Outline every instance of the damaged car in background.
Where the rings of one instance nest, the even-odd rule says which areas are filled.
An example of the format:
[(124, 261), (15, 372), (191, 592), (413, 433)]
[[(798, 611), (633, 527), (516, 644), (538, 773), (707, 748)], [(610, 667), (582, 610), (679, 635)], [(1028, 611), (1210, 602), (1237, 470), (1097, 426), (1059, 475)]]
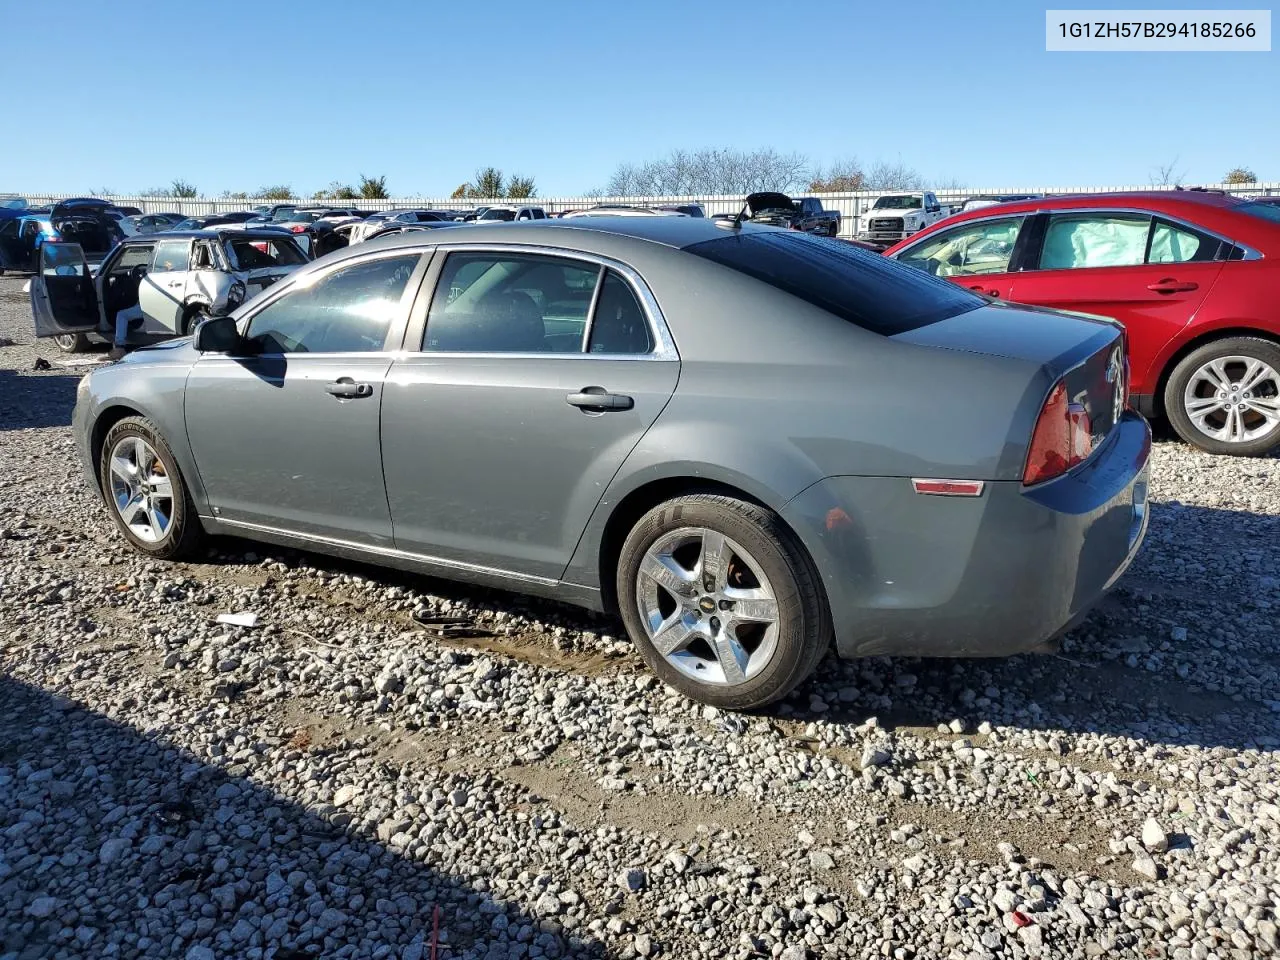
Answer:
[(82, 352), (94, 341), (112, 338), (118, 319), (123, 314), (128, 331), (127, 343), (144, 343), (186, 335), (203, 318), (231, 311), (309, 261), (292, 236), (278, 230), (213, 230), (173, 232), (130, 238), (115, 248), (94, 275), (79, 243), (55, 243), (42, 246), (38, 273), (29, 286), (36, 337), (52, 337), (64, 352)]
[(757, 224), (777, 226), (822, 236), (834, 237), (838, 235), (841, 219), (839, 211), (824, 209), (820, 200), (812, 197), (794, 199), (779, 192), (757, 192), (748, 196), (745, 201), (745, 216), (738, 217)]
[(35, 271), (38, 267), (41, 248), (47, 243), (66, 242), (78, 244), (88, 263), (98, 263), (126, 234), (108, 214), (114, 207), (107, 201), (95, 198), (78, 198), (61, 201), (50, 207), (21, 209), (20, 215), (0, 220), (0, 271)]

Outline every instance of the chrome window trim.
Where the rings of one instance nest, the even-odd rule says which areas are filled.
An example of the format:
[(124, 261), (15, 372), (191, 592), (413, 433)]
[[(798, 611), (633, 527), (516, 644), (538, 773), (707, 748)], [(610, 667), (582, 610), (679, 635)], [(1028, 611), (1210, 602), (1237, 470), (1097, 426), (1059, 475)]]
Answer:
[[(1132, 207), (1091, 206), (1085, 207), (1039, 208), (1029, 211), (1008, 211), (975, 217), (953, 225), (952, 229), (991, 220), (1021, 216), (1026, 217), (1042, 214), (1049, 216), (1079, 214), (1127, 214), (1158, 218), (1240, 248), (1245, 252), (1242, 261), (1265, 259), (1262, 253), (1214, 230), (1195, 224), (1178, 216), (1155, 210)], [(892, 257), (896, 260), (909, 251), (919, 242), (928, 241), (944, 231), (939, 230), (906, 246)], [(1156, 266), (1162, 264), (1149, 264), (1143, 263), (1128, 266)], [(1234, 262), (1222, 260), (1198, 262)], [(1073, 268), (1078, 269), (1106, 269), (1102, 268)]]
[[(679, 361), (679, 355), (663, 315), (649, 287), (631, 266), (604, 255), (562, 247), (527, 244), (500, 244), (481, 242), (453, 242), (443, 241), (432, 245), (433, 249), (444, 255), (452, 252), (485, 253), (497, 256), (511, 253), (579, 260), (615, 270), (631, 287), (641, 305), (655, 343), (654, 349), (646, 354), (610, 354), (533, 352), (527, 353), (487, 352), (444, 352), (417, 350), (407, 352), (432, 357), (540, 358), (625, 359), (637, 361)], [(430, 307), (429, 303), (423, 335), (430, 325)]]

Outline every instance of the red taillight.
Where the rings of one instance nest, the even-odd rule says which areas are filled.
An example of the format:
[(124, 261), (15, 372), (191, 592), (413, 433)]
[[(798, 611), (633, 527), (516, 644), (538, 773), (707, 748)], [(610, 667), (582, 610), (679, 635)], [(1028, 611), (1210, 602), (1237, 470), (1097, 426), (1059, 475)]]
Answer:
[(1091, 421), (1083, 405), (1068, 401), (1065, 383), (1060, 380), (1054, 387), (1041, 410), (1034, 429), (1024, 472), (1023, 483), (1028, 485), (1042, 482), (1057, 477), (1086, 459), (1092, 451), (1093, 442)]
[(302, 233), (306, 231), (306, 227), (302, 225), (297, 225), (290, 228), (292, 233)]

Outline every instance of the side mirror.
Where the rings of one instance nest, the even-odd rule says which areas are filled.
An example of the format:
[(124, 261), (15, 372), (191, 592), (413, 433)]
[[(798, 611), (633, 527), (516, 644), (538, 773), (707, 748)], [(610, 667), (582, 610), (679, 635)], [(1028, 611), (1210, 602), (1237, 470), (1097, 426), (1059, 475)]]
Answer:
[(229, 316), (215, 316), (201, 322), (195, 329), (194, 338), (195, 349), (200, 352), (218, 352), (229, 353), (236, 352), (243, 342), (234, 319)]

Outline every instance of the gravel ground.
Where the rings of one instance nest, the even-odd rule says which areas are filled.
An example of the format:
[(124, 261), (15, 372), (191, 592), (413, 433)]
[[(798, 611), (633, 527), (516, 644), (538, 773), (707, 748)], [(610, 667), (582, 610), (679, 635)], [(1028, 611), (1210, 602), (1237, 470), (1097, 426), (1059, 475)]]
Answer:
[[(1276, 951), (1280, 871), (1280, 658), (1274, 646), (1280, 601), (1280, 460), (1217, 460), (1166, 440), (1154, 452), (1152, 530), (1137, 565), (1056, 656), (989, 661), (827, 660), (795, 697), (767, 713), (727, 716), (680, 699), (648, 676), (612, 621), (558, 606), (235, 541), (219, 541), (203, 564), (152, 564), (128, 552), (83, 482), (67, 426), (78, 370), (31, 371), (36, 358), (59, 359), (51, 342), (33, 343), (20, 280), (0, 278), (0, 417), (0, 957), (395, 958), (455, 957), (1004, 958), (1035, 957), (1250, 958)], [(471, 618), (491, 635), (446, 640), (417, 625), (412, 613)], [(259, 628), (225, 627), (213, 619), (225, 611), (257, 612)]]

